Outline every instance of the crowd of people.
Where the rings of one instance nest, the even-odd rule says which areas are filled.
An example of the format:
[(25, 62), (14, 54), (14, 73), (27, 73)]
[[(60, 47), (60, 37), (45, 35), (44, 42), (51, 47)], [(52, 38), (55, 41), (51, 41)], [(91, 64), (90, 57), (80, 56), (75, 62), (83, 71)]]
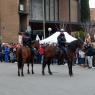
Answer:
[(7, 63), (12, 62), (12, 63), (16, 62), (16, 44), (11, 43), (13, 44), (3, 43), (1, 44), (0, 45), (0, 61), (2, 62), (6, 62)]
[[(74, 60), (75, 64), (85, 67), (92, 68), (94, 68), (95, 66), (94, 59), (95, 55), (94, 57), (95, 53), (95, 46), (94, 48), (91, 41), (91, 37), (89, 33), (88, 33), (85, 38), (84, 45), (84, 49), (83, 50), (81, 49), (77, 49), (75, 57), (75, 62)], [(64, 34), (64, 30), (63, 30), (59, 32), (61, 33), (60, 34), (57, 39), (58, 43), (56, 44), (60, 49), (61, 51), (65, 53), (65, 56), (67, 51), (66, 48), (66, 39)], [(42, 56), (44, 56), (44, 52), (43, 54), (44, 48), (43, 49), (44, 45), (44, 43), (41, 48), (42, 52)], [(55, 63), (56, 58), (54, 61)], [(42, 58), (43, 60), (43, 57)]]
[(84, 48), (88, 51), (84, 52), (86, 51), (82, 50), (79, 49), (76, 54), (77, 54), (77, 63), (80, 65), (85, 66), (83, 67), (88, 66), (88, 68), (93, 68), (95, 66), (94, 63), (95, 65), (94, 61), (95, 49), (94, 50), (95, 46), (94, 48), (91, 41), (91, 37), (89, 33), (88, 33), (85, 38), (84, 44)]
[[(7, 63), (10, 62), (14, 63), (15, 61), (16, 63), (16, 48), (20, 45), (27, 46), (31, 48), (31, 38), (28, 33), (25, 33), (22, 38), (19, 39), (23, 39), (19, 41), (18, 46), (17, 44), (13, 44), (12, 42), (12, 44), (4, 43), (0, 44), (0, 61), (3, 62), (3, 61)], [(94, 50), (91, 45), (91, 38), (89, 34), (87, 34), (87, 37), (86, 35), (84, 43), (86, 47), (87, 48), (89, 49), (85, 52), (84, 50), (79, 49), (76, 51), (76, 55), (75, 57), (76, 61), (75, 63), (79, 65), (86, 66), (87, 64), (89, 68), (93, 68), (94, 64), (93, 66), (93, 62), (94, 58), (93, 59), (94, 54), (93, 54), (92, 50)], [(59, 47), (61, 51), (65, 53), (65, 56), (67, 51), (66, 48), (66, 39), (64, 34), (64, 30), (63, 30), (59, 32), (61, 33), (60, 34), (57, 39), (58, 43), (56, 45)], [(40, 64), (40, 63), (42, 64), (43, 63), (44, 53), (45, 46), (47, 46), (47, 44), (40, 44), (39, 52), (35, 57), (35, 62)], [(56, 58), (54, 61), (55, 63)], [(24, 42), (21, 42), (22, 41)]]

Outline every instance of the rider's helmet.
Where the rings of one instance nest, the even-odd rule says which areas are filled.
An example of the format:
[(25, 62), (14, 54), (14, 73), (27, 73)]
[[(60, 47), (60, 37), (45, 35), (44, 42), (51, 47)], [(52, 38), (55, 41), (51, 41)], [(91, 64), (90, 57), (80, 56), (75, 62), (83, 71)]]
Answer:
[(64, 29), (62, 29), (64, 28), (60, 29), (60, 35), (64, 35)]

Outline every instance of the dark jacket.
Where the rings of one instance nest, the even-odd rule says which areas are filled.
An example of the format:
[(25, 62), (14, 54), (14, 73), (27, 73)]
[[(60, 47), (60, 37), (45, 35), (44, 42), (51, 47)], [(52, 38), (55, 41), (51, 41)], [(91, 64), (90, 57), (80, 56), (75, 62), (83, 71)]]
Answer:
[(90, 46), (88, 46), (87, 49), (87, 53), (86, 54), (87, 56), (91, 56), (95, 55), (95, 49)]
[(65, 47), (66, 42), (65, 35), (64, 34), (60, 34), (57, 39), (58, 43), (59, 48), (60, 47), (64, 47), (63, 46)]
[(29, 34), (27, 33), (26, 32), (22, 38), (23, 44), (25, 46), (29, 46), (30, 48), (31, 44), (31, 38)]

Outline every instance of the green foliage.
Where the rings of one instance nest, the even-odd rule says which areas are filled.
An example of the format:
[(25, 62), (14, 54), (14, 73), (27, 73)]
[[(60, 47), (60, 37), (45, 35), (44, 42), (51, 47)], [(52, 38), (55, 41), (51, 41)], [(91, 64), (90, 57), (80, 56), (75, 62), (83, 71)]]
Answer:
[(78, 38), (83, 39), (81, 40), (85, 40), (86, 33), (83, 31), (79, 31), (75, 33), (75, 37)]
[(89, 0), (81, 0), (81, 21), (84, 22), (90, 21), (90, 11), (89, 4)]

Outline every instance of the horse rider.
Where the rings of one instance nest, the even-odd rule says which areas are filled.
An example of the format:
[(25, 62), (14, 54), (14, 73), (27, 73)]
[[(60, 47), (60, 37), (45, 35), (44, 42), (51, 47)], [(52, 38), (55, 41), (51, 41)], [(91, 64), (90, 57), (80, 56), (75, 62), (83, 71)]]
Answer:
[(28, 32), (24, 32), (22, 39), (23, 46), (27, 47), (27, 46), (31, 48), (31, 37), (29, 33)]
[(65, 48), (66, 43), (66, 39), (64, 33), (64, 29), (61, 29), (60, 32), (59, 36), (57, 37), (58, 45), (59, 49), (60, 47), (61, 52), (64, 52), (66, 55), (66, 46)]
[(31, 52), (32, 54), (36, 54), (36, 49), (32, 47), (32, 42), (33, 44), (32, 38), (30, 33), (26, 32), (23, 34), (22, 40), (23, 46), (27, 47), (28, 46), (31, 50)]

